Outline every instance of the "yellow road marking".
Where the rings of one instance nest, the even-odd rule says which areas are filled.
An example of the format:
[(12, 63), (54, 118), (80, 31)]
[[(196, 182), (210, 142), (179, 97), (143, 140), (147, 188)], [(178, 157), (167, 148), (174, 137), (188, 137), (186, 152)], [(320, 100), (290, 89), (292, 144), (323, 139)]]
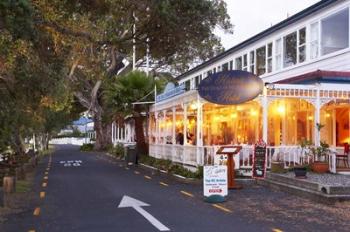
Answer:
[(46, 172), (45, 171), (45, 175), (48, 175), (50, 173)]
[(141, 173), (137, 171), (134, 171), (134, 173), (138, 175), (139, 174)]
[(35, 209), (33, 213), (34, 216), (39, 216), (40, 214), (40, 207), (39, 207), (35, 208)]
[(145, 175), (144, 177), (147, 179), (153, 179), (149, 176)]
[(169, 186), (169, 185), (163, 182), (160, 182), (158, 183), (164, 186)]
[(180, 191), (181, 193), (185, 195), (190, 197), (194, 197), (194, 195), (188, 192), (184, 191)]
[(47, 183), (45, 182), (43, 182), (42, 185), (42, 187), (47, 187)]
[(44, 176), (44, 179), (47, 180), (48, 178), (48, 176)]
[(37, 232), (34, 230), (30, 230), (27, 232)]
[(228, 213), (231, 213), (232, 211), (224, 207), (217, 204), (213, 204), (212, 206), (219, 209)]
[(45, 196), (45, 192), (40, 192), (40, 198), (44, 198)]
[(282, 230), (275, 228), (271, 230), (274, 232), (284, 232)]
[(46, 168), (46, 171), (49, 171), (50, 169), (51, 168)]

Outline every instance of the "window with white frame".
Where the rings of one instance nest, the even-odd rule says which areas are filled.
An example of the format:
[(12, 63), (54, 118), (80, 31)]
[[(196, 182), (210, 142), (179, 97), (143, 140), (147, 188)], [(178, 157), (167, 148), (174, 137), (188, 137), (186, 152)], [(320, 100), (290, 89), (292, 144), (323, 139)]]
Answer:
[(326, 18), (321, 20), (321, 54), (324, 55), (343, 49), (349, 47), (349, 9), (347, 8), (340, 11)]
[(275, 70), (277, 71), (281, 69), (282, 67), (282, 39), (277, 39), (275, 43)]
[(267, 71), (268, 73), (272, 72), (272, 47), (273, 49), (272, 43), (269, 43), (267, 46)]
[(316, 23), (311, 24), (310, 29), (310, 59), (314, 59), (318, 57), (319, 51), (319, 26), (318, 22), (314, 22)]
[(283, 67), (288, 67), (296, 64), (297, 62), (297, 32), (293, 32), (283, 37), (283, 49), (284, 47), (283, 54)]
[(305, 61), (306, 59), (306, 28), (303, 28), (298, 31), (298, 62), (301, 63)]
[(255, 51), (253, 50), (254, 51), (250, 51), (249, 57), (250, 63), (249, 61), (250, 67), (250, 72), (252, 73), (256, 73), (255, 70)]
[(235, 60), (235, 69), (238, 70), (242, 70), (242, 57), (237, 57)]
[(264, 46), (257, 49), (256, 50), (256, 73), (258, 76), (262, 75), (266, 73), (266, 46)]
[(222, 66), (222, 71), (228, 71), (229, 67), (228, 68), (228, 63), (224, 63)]
[(244, 54), (242, 58), (243, 58), (243, 62), (242, 69), (243, 71), (247, 71), (248, 69), (248, 59), (247, 54)]

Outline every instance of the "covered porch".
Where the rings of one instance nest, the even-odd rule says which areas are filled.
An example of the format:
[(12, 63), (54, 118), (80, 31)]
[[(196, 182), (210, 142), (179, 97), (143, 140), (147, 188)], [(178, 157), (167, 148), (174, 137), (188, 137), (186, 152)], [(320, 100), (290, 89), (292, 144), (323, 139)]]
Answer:
[[(344, 84), (315, 84), (311, 85), (289, 84), (276, 84), (266, 86), (262, 95), (249, 102), (234, 106), (225, 106), (213, 104), (206, 101), (199, 96), (195, 89), (158, 102), (151, 109), (149, 127), (149, 154), (157, 158), (168, 159), (185, 165), (194, 167), (214, 162), (214, 156), (218, 148), (225, 145), (242, 145), (243, 149), (236, 158), (236, 168), (248, 173), (251, 169), (254, 143), (262, 138), (268, 145), (268, 169), (272, 160), (282, 159), (286, 167), (310, 162), (310, 157), (305, 155), (299, 144), (303, 140), (307, 140), (316, 145), (323, 141), (327, 142), (334, 152), (343, 153), (343, 144), (350, 142), (350, 132), (349, 128), (350, 116), (350, 85)], [(337, 172), (336, 153), (330, 153), (327, 159), (331, 172)], [(321, 130), (317, 130), (317, 124), (324, 125)]]

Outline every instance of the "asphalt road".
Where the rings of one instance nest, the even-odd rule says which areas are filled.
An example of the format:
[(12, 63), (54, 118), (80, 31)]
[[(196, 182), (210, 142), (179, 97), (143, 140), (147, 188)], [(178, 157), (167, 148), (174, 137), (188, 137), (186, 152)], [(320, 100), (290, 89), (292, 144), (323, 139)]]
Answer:
[[(77, 147), (66, 145), (58, 146), (52, 157), (46, 157), (40, 165), (35, 178), (35, 188), (38, 193), (38, 200), (33, 204), (33, 208), (7, 221), (3, 231), (15, 232), (24, 231), (67, 232), (74, 231), (112, 232), (119, 231), (123, 232), (134, 231), (147, 232), (167, 228), (171, 231), (187, 232), (212, 231), (218, 232), (223, 231), (273, 231), (275, 225), (260, 222), (251, 218), (243, 217), (233, 209), (228, 213), (226, 207), (214, 206), (204, 202), (199, 194), (201, 186), (181, 183), (165, 176), (145, 170), (139, 167), (131, 167), (127, 168), (124, 162), (112, 159), (101, 153), (80, 152)], [(124, 196), (130, 197), (148, 204), (150, 206), (142, 206), (140, 212), (131, 207), (117, 208)], [(151, 219), (147, 220), (145, 210)]]

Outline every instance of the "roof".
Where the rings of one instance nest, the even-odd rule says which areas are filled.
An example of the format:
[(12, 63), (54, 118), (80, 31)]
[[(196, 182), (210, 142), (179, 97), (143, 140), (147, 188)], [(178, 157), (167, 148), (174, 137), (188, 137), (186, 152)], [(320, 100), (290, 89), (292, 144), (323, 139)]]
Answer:
[(90, 119), (85, 117), (80, 117), (82, 118), (77, 119), (79, 120), (73, 121), (73, 125), (85, 125), (91, 122), (92, 122), (94, 121)]
[(296, 76), (290, 78), (275, 82), (277, 84), (302, 84), (321, 83), (350, 83), (350, 72), (342, 71), (331, 71), (321, 70), (317, 70), (315, 71)]
[(306, 17), (332, 4), (339, 0), (321, 0), (321, 1), (288, 18), (273, 26), (250, 38), (218, 55), (207, 61), (176, 77), (177, 80), (180, 80), (189, 75), (201, 69), (206, 66), (216, 62), (217, 61), (251, 44), (289, 25), (301, 20)]

